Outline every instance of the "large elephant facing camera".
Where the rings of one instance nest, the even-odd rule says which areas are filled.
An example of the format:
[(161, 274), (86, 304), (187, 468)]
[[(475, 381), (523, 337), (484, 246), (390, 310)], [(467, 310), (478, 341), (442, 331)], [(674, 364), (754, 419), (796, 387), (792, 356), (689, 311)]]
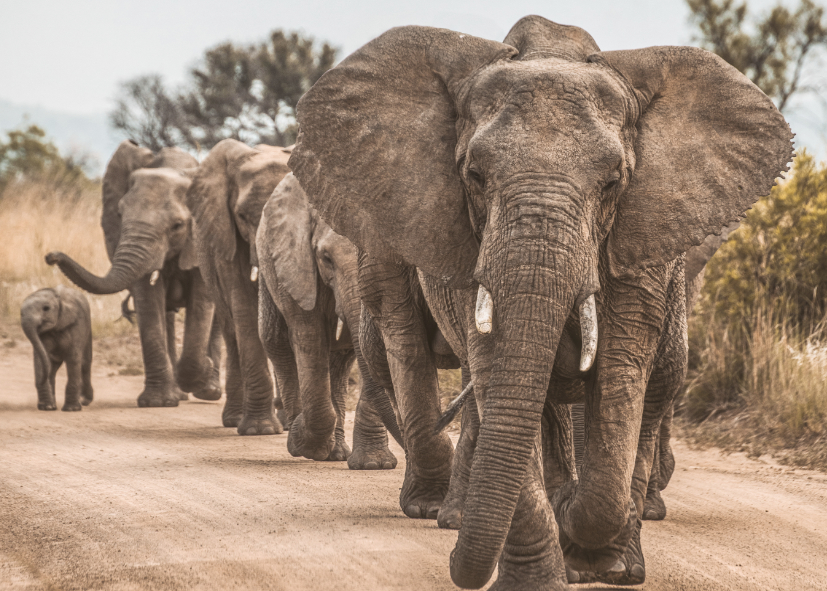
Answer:
[[(500, 561), (496, 589), (565, 589), (565, 561), (577, 570), (605, 571), (621, 558), (639, 522), (641, 495), (632, 502), (632, 481), (647, 475), (651, 466), (636, 464), (646, 385), (663, 331), (681, 327), (667, 322), (665, 312), (683, 278), (683, 253), (743, 214), (759, 195), (766, 195), (792, 156), (790, 128), (769, 99), (743, 75), (710, 52), (688, 47), (662, 47), (602, 53), (586, 31), (527, 16), (499, 43), (440, 29), (404, 26), (381, 35), (322, 76), (298, 104), (300, 135), (289, 165), (325, 221), (372, 257), (418, 267), (427, 298), (444, 334), (469, 364), (481, 417), (458, 540), (451, 558), (451, 577), (460, 587), (482, 588)], [(566, 369), (587, 379), (588, 430), (581, 478), (561, 483), (566, 474), (551, 475), (559, 490), (545, 490), (541, 430), (545, 408), (571, 402), (549, 385), (565, 326), (574, 319), (573, 343), (583, 345), (585, 356)], [(451, 293), (452, 307), (434, 293)]]
[[(222, 395), (219, 380), (220, 352), (220, 334), (213, 326), (213, 306), (199, 271), (193, 239), (192, 216), (185, 199), (191, 180), (189, 175), (199, 165), (192, 156), (176, 148), (163, 148), (157, 154), (130, 141), (123, 141), (107, 165), (103, 180), (103, 210), (101, 222), (111, 266), (104, 278), (94, 275), (64, 253), (50, 252), (45, 259), (49, 265), (57, 264), (65, 275), (79, 287), (93, 294), (112, 294), (128, 289), (133, 296), (140, 336), (145, 374), (145, 385), (137, 404), (143, 407), (175, 406), (186, 397), (178, 388), (201, 399), (216, 400)], [(174, 311), (185, 307), (186, 315), (183, 349), (179, 360), (176, 353), (174, 334)]]
[(227, 397), (222, 416), (224, 427), (236, 427), (240, 435), (264, 435), (281, 433), (283, 428), (274, 412), (273, 382), (268, 365), (266, 354), (258, 335), (258, 286), (252, 271), (258, 266), (255, 248), (255, 238), (263, 207), (277, 185), (288, 172), (287, 161), (290, 152), (282, 148), (264, 146), (250, 147), (236, 140), (226, 139), (215, 145), (201, 164), (187, 193), (187, 201), (195, 218), (199, 260), (205, 281), (215, 302), (217, 318), (221, 325), (227, 351), (225, 388)]

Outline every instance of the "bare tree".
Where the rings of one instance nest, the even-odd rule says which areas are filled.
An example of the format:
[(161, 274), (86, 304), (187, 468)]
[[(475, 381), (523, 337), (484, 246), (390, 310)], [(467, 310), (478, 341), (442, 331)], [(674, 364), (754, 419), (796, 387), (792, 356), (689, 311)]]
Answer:
[(182, 135), (183, 119), (181, 109), (174, 98), (170, 96), (165, 87), (161, 76), (156, 74), (137, 77), (121, 84), (115, 108), (110, 114), (110, 124), (114, 129), (122, 131), (130, 138), (154, 151), (167, 147), (181, 145), (187, 141)]
[(794, 12), (779, 4), (761, 19), (752, 19), (748, 22), (748, 10), (746, 1), (738, 3), (733, 0), (686, 0), (691, 12), (690, 22), (699, 29), (695, 39), (703, 47), (717, 54), (746, 75), (760, 88), (775, 101), (781, 112), (789, 106), (791, 97), (815, 90), (813, 86), (803, 84), (803, 76), (807, 65), (818, 50), (827, 46), (827, 24), (824, 19), (824, 9), (810, 0), (802, 0)]

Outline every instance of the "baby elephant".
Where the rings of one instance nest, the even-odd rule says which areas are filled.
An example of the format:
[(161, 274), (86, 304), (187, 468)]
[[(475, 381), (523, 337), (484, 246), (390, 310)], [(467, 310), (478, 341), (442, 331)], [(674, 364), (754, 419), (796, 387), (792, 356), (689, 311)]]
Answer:
[(62, 411), (79, 411), (93, 400), (93, 391), (91, 383), (92, 339), (90, 308), (86, 297), (79, 291), (63, 286), (41, 289), (28, 296), (21, 305), (21, 325), (34, 350), (35, 377), (39, 410), (56, 410), (55, 389), (55, 376), (62, 363), (66, 361), (68, 378)]

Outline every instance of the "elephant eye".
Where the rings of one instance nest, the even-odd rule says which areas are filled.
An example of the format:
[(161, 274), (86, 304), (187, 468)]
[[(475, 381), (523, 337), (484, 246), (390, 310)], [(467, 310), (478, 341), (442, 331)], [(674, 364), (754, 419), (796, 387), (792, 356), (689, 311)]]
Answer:
[(178, 221), (174, 223), (172, 227), (173, 230), (176, 231), (180, 229), (184, 226), (184, 223), (182, 221)]
[(48, 305), (44, 305), (42, 309), (45, 313), (46, 312), (50, 311), (50, 306)]
[(621, 178), (621, 175), (619, 171), (614, 171), (606, 184), (603, 189), (604, 193), (608, 192), (614, 189), (617, 185)]
[(469, 179), (480, 186), (484, 186), (484, 179), (481, 173), (477, 170), (469, 166), (467, 173)]

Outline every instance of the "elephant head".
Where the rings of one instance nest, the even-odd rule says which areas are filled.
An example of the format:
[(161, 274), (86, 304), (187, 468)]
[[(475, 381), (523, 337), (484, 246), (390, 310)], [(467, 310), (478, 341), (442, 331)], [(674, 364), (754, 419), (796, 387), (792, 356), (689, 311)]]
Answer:
[[(286, 290), (294, 301), (305, 311), (312, 311), (316, 306), (319, 280), (333, 291), (337, 318), (347, 322), (348, 327), (357, 326), (360, 313), (360, 303), (357, 281), (357, 249), (348, 239), (334, 232), (311, 207), (297, 179), (291, 172), (279, 183), (264, 208), (257, 236), (257, 248), (263, 267), (275, 271), (274, 284)], [(341, 337), (341, 325), (337, 329), (337, 339)]]
[(103, 207), (102, 222), (111, 266), (104, 278), (94, 275), (62, 252), (49, 253), (45, 260), (51, 265), (58, 264), (65, 275), (81, 288), (94, 294), (110, 294), (126, 289), (141, 277), (160, 270), (168, 260), (178, 256), (178, 264), (183, 270), (196, 266), (192, 221), (185, 199), (191, 181), (188, 175), (197, 165), (197, 161), (190, 155), (176, 148), (164, 148), (157, 155), (129, 141), (124, 141), (120, 145), (107, 166), (103, 181)]
[(255, 250), (255, 238), (263, 207), (278, 183), (289, 171), (287, 164), (289, 153), (286, 149), (260, 145), (254, 149), (236, 140), (228, 139), (220, 142), (212, 149), (199, 168), (186, 198), (196, 220), (199, 235), (204, 248), (210, 255), (228, 261), (235, 257), (239, 237), (249, 249), (250, 264), (257, 267), (257, 256)]
[[(461, 587), (478, 588), (490, 578), (506, 537), (537, 437), (556, 349), (568, 315), (599, 289), (598, 254), (605, 248), (610, 273), (617, 278), (668, 262), (742, 215), (758, 196), (767, 194), (792, 156), (790, 128), (768, 97), (738, 71), (710, 52), (690, 47), (660, 47), (602, 53), (587, 32), (534, 16), (519, 20), (502, 44), (442, 29), (409, 26), (392, 29), (355, 52), (323, 76), (298, 104), (299, 137), (289, 164), (323, 219), (370, 254), (404, 261), (455, 287), (481, 285), (481, 295), (492, 300), (492, 332), (497, 348), (486, 397), (459, 538), (451, 562), (452, 579)], [(605, 423), (630, 425), (624, 440), (587, 451), (589, 469), (557, 519), (569, 538), (584, 548), (600, 548), (629, 528), (630, 482), (637, 438), (625, 400), (600, 400)], [(597, 568), (609, 568), (618, 556), (608, 556)]]

